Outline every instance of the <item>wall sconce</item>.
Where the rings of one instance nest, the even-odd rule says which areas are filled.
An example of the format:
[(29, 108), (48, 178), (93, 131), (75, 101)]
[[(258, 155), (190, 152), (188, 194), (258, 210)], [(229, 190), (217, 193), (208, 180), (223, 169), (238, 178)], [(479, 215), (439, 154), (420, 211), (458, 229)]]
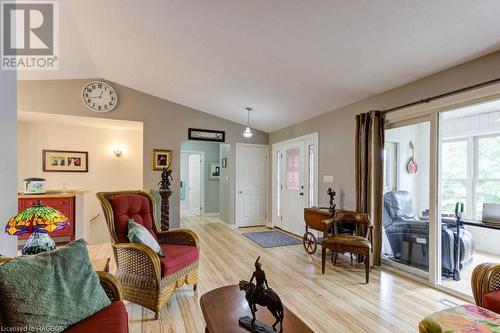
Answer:
[(120, 146), (117, 146), (113, 147), (113, 152), (116, 157), (121, 157), (123, 153), (123, 148)]

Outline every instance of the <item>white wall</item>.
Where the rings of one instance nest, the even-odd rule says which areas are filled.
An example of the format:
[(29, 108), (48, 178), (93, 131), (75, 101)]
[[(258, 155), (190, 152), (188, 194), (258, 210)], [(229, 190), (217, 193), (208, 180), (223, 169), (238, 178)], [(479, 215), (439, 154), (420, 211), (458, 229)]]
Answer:
[[(411, 193), (416, 212), (419, 217), (424, 209), (429, 209), (429, 172), (430, 168), (429, 164), (430, 158), (430, 126), (428, 122), (386, 130), (386, 141), (391, 142), (397, 142), (399, 146), (399, 158), (397, 172), (398, 170), (398, 190), (405, 190)], [(407, 173), (407, 164), (411, 156), (412, 152), (409, 144), (411, 140), (414, 144), (415, 148), (415, 160), (418, 165), (418, 171), (414, 174)]]
[(226, 168), (222, 168), (222, 161), (221, 163), (220, 189), (219, 198), (220, 205), (219, 210), (219, 216), (221, 220), (229, 224), (231, 220), (231, 211), (230, 206), (224, 203), (230, 202), (231, 189), (231, 185), (229, 168), (229, 164), (234, 162), (231, 157), (231, 146), (228, 144), (220, 144), (220, 158), (221, 162), (223, 158), (227, 158), (227, 164)]
[[(129, 190), (143, 189), (143, 135), (142, 130), (131, 130), (127, 129), (91, 127), (76, 123), (72, 124), (54, 122), (20, 121), (18, 135), (19, 144), (18, 149), (19, 158), (18, 189), (22, 191), (22, 182), (25, 177), (41, 177), (47, 179), (47, 189), (69, 189), (86, 190), (90, 192), (85, 196), (86, 204), (85, 210), (90, 219), (99, 214), (99, 217), (88, 225), (88, 243), (94, 243), (109, 242), (109, 234), (100, 204), (95, 195), (98, 191)], [(42, 172), (42, 149), (89, 151), (89, 173), (82, 173)], [(112, 149), (116, 145), (121, 145), (124, 149), (123, 155), (118, 158), (113, 154)]]
[(17, 142), (17, 128), (16, 119), (17, 115), (16, 102), (16, 96), (17, 92), (16, 85), (16, 71), (6, 71), (2, 70), (0, 74), (0, 120), (0, 131), (2, 138), (0, 141), (0, 151), (2, 159), (0, 170), (0, 254), (7, 256), (15, 256), (17, 249), (17, 238), (4, 234), (4, 227), (9, 218), (17, 214), (17, 197), (16, 193), (17, 185), (17, 152), (16, 148)]
[(184, 186), (184, 191), (185, 191), (183, 200), (181, 200), (181, 210), (184, 209), (188, 209), (188, 205), (187, 186), (189, 178), (189, 154), (185, 153), (181, 153), (180, 172), (180, 181), (183, 182)]

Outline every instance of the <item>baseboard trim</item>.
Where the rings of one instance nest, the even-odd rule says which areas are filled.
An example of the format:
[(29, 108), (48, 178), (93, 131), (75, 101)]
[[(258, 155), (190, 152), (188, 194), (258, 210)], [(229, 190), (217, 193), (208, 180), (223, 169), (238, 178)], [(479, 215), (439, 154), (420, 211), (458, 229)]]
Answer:
[(209, 217), (219, 217), (220, 215), (220, 213), (219, 212), (216, 212), (212, 213), (205, 213), (204, 216)]

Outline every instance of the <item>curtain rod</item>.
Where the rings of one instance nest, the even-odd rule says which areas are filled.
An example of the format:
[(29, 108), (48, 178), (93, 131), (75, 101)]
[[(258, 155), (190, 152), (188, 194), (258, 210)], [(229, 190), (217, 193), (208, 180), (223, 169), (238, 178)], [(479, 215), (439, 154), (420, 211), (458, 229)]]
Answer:
[(395, 107), (385, 110), (381, 110), (381, 112), (386, 113), (390, 113), (398, 110), (417, 105), (431, 102), (432, 101), (446, 97), (458, 94), (464, 92), (480, 88), (486, 86), (494, 84), (500, 82), (500, 78), (496, 78), (491, 80), (480, 83), (462, 88), (444, 93), (426, 98), (406, 104)]

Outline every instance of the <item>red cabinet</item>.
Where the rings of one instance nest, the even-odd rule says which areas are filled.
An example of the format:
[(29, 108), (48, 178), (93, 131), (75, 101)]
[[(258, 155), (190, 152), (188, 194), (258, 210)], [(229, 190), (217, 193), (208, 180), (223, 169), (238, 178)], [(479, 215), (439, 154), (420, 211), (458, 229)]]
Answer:
[[(49, 234), (56, 242), (59, 240), (63, 241), (62, 237), (68, 237), (71, 242), (75, 237), (75, 197), (68, 196), (60, 197), (39, 195), (41, 196), (20, 196), (18, 200), (18, 211), (20, 212), (34, 205), (39, 201), (45, 205), (56, 209), (68, 217), (69, 225), (63, 229)], [(31, 235), (26, 234), (18, 237), (20, 239), (26, 239)]]

